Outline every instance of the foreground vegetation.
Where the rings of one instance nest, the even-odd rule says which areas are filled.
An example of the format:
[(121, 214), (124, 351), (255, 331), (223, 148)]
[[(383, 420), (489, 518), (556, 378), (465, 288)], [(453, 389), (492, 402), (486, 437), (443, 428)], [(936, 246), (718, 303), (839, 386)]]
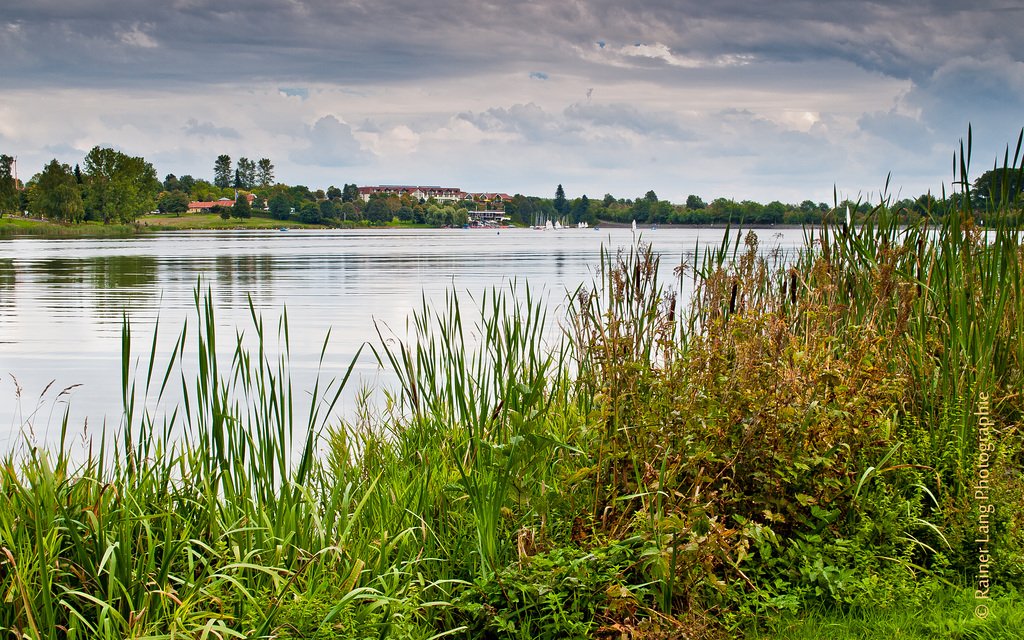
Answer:
[[(308, 413), (288, 376), (287, 317), (278, 322), (280, 353), (255, 309), (248, 335), (236, 335), (230, 361), (218, 356), (214, 301), (197, 293), (198, 326), (179, 332), (168, 361), (157, 362), (157, 335), (138, 358), (127, 321), (123, 341), (124, 421), (83, 456), (71, 456), (72, 425), (53, 449), (26, 445), (6, 457), (0, 481), (0, 627), (13, 637), (576, 638), (859, 637), (1006, 638), (1021, 634), (1024, 578), (1024, 481), (1020, 475), (1024, 361), (1024, 257), (1019, 228), (998, 214), (992, 231), (980, 230), (968, 196), (956, 208), (906, 227), (888, 206), (877, 206), (858, 229), (840, 208), (792, 255), (762, 255), (755, 234), (728, 233), (721, 246), (698, 248), (696, 263), (679, 274), (696, 282), (694, 298), (685, 304), (661, 288), (652, 252), (640, 246), (604, 255), (599, 283), (571, 294), (563, 339), (554, 350), (544, 346), (546, 312), (526, 290), (493, 290), (472, 301), (452, 293), (440, 308), (424, 308), (410, 320), (409, 336), (382, 335), (371, 354), (400, 381), (381, 408), (364, 402), (357, 418), (338, 424), (332, 411), (350, 374), (313, 385)], [(181, 380), (185, 399), (170, 415), (153, 411), (169, 387)], [(966, 192), (968, 158), (961, 152), (960, 181)]]

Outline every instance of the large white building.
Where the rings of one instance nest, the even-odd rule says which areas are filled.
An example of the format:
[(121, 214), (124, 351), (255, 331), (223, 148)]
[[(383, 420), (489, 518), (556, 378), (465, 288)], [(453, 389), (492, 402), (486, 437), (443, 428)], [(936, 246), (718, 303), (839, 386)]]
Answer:
[(371, 195), (378, 194), (402, 196), (406, 195), (418, 201), (424, 201), (431, 198), (440, 203), (451, 203), (466, 200), (472, 200), (485, 203), (493, 207), (503, 206), (501, 203), (511, 200), (511, 196), (503, 193), (489, 193), (485, 192), (473, 193), (465, 192), (458, 188), (434, 186), (387, 185), (373, 186), (358, 187), (359, 194), (363, 201), (369, 201)]
[(364, 201), (369, 201), (371, 195), (377, 194), (394, 195), (400, 196), (407, 195), (418, 200), (426, 200), (432, 198), (439, 202), (454, 202), (464, 199), (465, 192), (458, 188), (434, 186), (381, 185), (375, 186), (358, 187), (359, 194)]

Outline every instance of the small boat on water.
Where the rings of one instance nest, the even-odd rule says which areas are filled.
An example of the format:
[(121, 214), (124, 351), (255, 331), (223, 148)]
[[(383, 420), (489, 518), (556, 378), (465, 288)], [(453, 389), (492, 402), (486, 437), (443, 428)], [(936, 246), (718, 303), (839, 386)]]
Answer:
[(546, 231), (550, 230), (554, 230), (554, 226), (552, 222), (553, 221), (548, 220), (545, 225), (545, 229)]

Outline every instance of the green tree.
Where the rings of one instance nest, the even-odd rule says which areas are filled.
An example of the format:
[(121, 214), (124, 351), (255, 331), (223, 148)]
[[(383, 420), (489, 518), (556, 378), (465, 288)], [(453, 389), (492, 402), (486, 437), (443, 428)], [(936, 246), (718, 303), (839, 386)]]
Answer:
[(441, 207), (435, 203), (425, 206), (424, 222), (430, 226), (438, 228), (443, 227), (445, 223), (445, 219), (444, 212)]
[(638, 199), (629, 210), (631, 219), (640, 222), (647, 222), (651, 215), (654, 204), (649, 200), (645, 198), (643, 199)]
[(778, 224), (782, 222), (786, 211), (786, 206), (781, 202), (776, 200), (765, 206), (762, 212), (762, 222), (769, 224)]
[(305, 224), (320, 224), (324, 221), (319, 206), (314, 202), (305, 202), (299, 210), (299, 221)]
[(340, 209), (343, 221), (347, 222), (352, 221), (356, 221), (360, 219), (361, 215), (352, 202), (345, 202), (341, 205)]
[(231, 216), (241, 219), (246, 219), (251, 218), (252, 212), (250, 203), (248, 197), (243, 194), (239, 194), (236, 199), (233, 208), (232, 206)]
[(261, 158), (258, 162), (256, 170), (255, 183), (262, 188), (266, 189), (274, 184), (274, 166), (268, 158)]
[(574, 223), (578, 224), (589, 219), (590, 207), (589, 199), (585, 194), (574, 202), (572, 208), (572, 218)]
[(162, 185), (163, 191), (184, 191), (184, 188), (176, 176), (172, 173), (166, 175)]
[[(20, 190), (18, 193), (18, 212), (27, 212), (32, 198), (32, 193), (36, 185), (31, 180), (26, 184), (19, 184)], [(88, 216), (88, 209), (85, 214)]]
[(44, 169), (36, 181), (29, 210), (34, 214), (62, 222), (79, 222), (83, 219), (85, 210), (79, 189), (72, 168), (53, 159)]
[(103, 148), (96, 146), (86, 155), (84, 181), (86, 210), (105, 223), (129, 223), (155, 207), (154, 201), (161, 185), (151, 164), (140, 157), (132, 157), (109, 148)]
[(990, 207), (994, 209), (1002, 205), (1015, 207), (1019, 197), (1021, 189), (1022, 177), (1021, 172), (999, 168), (985, 172), (974, 181), (972, 197), (974, 207), (983, 212)]
[(342, 190), (332, 185), (327, 189), (326, 193), (326, 197), (333, 200), (336, 199), (341, 199), (343, 194)]
[(300, 203), (308, 202), (312, 202), (316, 199), (314, 195), (306, 185), (295, 185), (289, 189), (289, 193), (293, 202), (293, 206), (297, 209), (301, 208)]
[(686, 208), (693, 210), (701, 210), (706, 208), (706, 205), (700, 197), (692, 194), (687, 197), (686, 204)]
[(319, 207), (321, 214), (324, 219), (338, 219), (340, 215), (340, 212), (337, 204), (332, 199), (326, 199), (319, 202)]
[(179, 178), (178, 181), (183, 191), (190, 195), (197, 182), (191, 175), (187, 174)]
[(518, 209), (519, 218), (522, 225), (530, 226), (533, 224), (534, 212), (535, 210), (532, 201), (528, 198), (524, 198), (519, 202)]
[(12, 171), (12, 166), (15, 158), (5, 154), (0, 156), (0, 217), (6, 214), (13, 214), (17, 212), (20, 206), (20, 200), (18, 191)]
[(172, 213), (179, 215), (188, 211), (189, 199), (188, 195), (180, 190), (166, 191), (158, 201), (157, 206), (158, 210), (164, 213)]
[(289, 218), (292, 207), (292, 201), (284, 192), (277, 192), (270, 200), (268, 205), (273, 218), (280, 220), (285, 220)]
[(220, 188), (226, 188), (230, 186), (232, 177), (231, 160), (229, 155), (223, 154), (219, 155), (214, 165), (214, 184)]
[(343, 188), (343, 193), (342, 198), (343, 202), (353, 202), (360, 199), (359, 189), (357, 185), (353, 183), (354, 184), (345, 184)]
[(236, 181), (235, 188), (246, 190), (252, 190), (256, 185), (256, 163), (244, 157), (240, 157), (237, 164)]
[(374, 224), (384, 224), (391, 221), (393, 215), (382, 197), (372, 197), (369, 202), (365, 211), (365, 216), (368, 221)]
[(568, 203), (562, 185), (558, 183), (553, 204), (554, 208), (559, 216), (565, 216), (568, 212)]
[(214, 185), (205, 180), (200, 179), (195, 181), (192, 187), (189, 191), (193, 200), (198, 201), (213, 201), (220, 198), (221, 190)]

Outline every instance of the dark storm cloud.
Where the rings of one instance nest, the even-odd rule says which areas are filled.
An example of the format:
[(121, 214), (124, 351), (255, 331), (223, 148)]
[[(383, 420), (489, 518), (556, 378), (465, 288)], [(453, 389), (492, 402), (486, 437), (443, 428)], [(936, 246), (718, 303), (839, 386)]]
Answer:
[(929, 148), (932, 142), (932, 134), (923, 123), (909, 116), (890, 111), (866, 114), (858, 120), (857, 125), (864, 131), (910, 151)]
[(1024, 63), (1004, 57), (986, 59), (968, 58), (953, 59), (916, 85), (906, 97), (907, 104), (922, 110), (931, 124), (941, 128), (965, 127), (967, 122), (984, 114), (985, 125), (989, 127), (1016, 130), (1020, 128), (1024, 114)]
[(36, 150), (68, 139), (85, 148), (108, 139), (167, 162), (178, 173), (195, 172), (190, 163), (224, 147), (258, 147), (276, 155), (280, 177), (312, 175), (319, 167), (358, 166), (360, 171), (480, 171), (478, 158), (501, 158), (503, 172), (516, 171), (521, 176), (608, 168), (601, 178), (628, 186), (660, 176), (669, 185), (683, 172), (709, 184), (739, 185), (733, 193), (775, 192), (783, 184), (883, 177), (896, 161), (930, 176), (946, 171), (949, 149), (973, 121), (976, 145), (984, 125), (996, 140), (1015, 139), (1024, 107), (1024, 40), (1018, 34), (1024, 11), (1010, 2), (787, 0), (751, 4), (748, 0), (581, 0), (575, 1), (379, 0), (6, 0), (0, 15), (0, 84), (6, 92), (0, 135), (9, 149)]
[[(1017, 37), (1024, 10), (1009, 4), (986, 0), (971, 4), (906, 0), (886, 3), (795, 0), (768, 3), (638, 0), (627, 4), (605, 0), (571, 3), (383, 0), (335, 2), (331, 0), (182, 0), (163, 2), (22, 0), (7, 2), (0, 23), (0, 53), (6, 61), (0, 76), (20, 84), (120, 85), (141, 82), (253, 82), (271, 78), (349, 83), (463, 76), (519, 68), (570, 68), (595, 74), (603, 65), (624, 64), (646, 70), (685, 65), (842, 59), (891, 76), (921, 80), (931, 76), (948, 59), (965, 56), (980, 59), (1024, 60), (1024, 39)], [(627, 51), (638, 44), (651, 49)]]
[(576, 124), (554, 118), (533, 102), (526, 104), (516, 104), (507, 109), (503, 108), (493, 108), (479, 114), (467, 113), (459, 114), (458, 118), (471, 123), (483, 132), (491, 134), (509, 134), (523, 141), (534, 143), (553, 143), (567, 145), (575, 145), (581, 142), (580, 134), (584, 132), (582, 127)]
[(681, 126), (675, 117), (667, 114), (655, 114), (643, 113), (634, 106), (626, 104), (597, 104), (588, 102), (574, 104), (566, 108), (564, 114), (570, 120), (580, 121), (603, 127), (620, 127), (642, 135), (681, 141), (691, 141), (696, 139), (695, 133)]

